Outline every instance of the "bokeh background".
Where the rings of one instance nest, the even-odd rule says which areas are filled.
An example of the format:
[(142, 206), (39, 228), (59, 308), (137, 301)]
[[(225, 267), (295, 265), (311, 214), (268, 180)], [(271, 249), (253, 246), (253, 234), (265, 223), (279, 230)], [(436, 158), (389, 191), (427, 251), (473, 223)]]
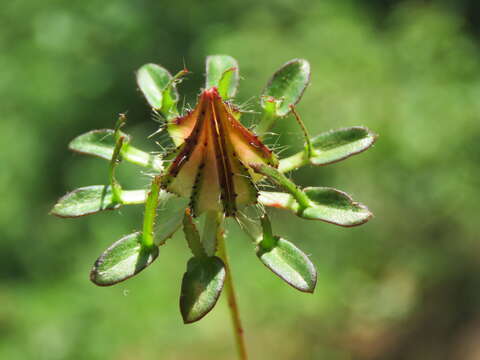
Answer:
[[(112, 288), (97, 288), (88, 281), (88, 272), (95, 259), (112, 241), (140, 227), (142, 207), (134, 207), (78, 219), (61, 220), (47, 214), (58, 197), (77, 187), (107, 182), (107, 164), (102, 160), (69, 153), (66, 145), (75, 136), (90, 129), (111, 127), (118, 113), (128, 111), (128, 129), (136, 144), (155, 151), (155, 141), (145, 139), (157, 126), (135, 83), (135, 69), (147, 62), (156, 62), (175, 72), (187, 66), (192, 72), (179, 88), (187, 103), (191, 104), (203, 83), (205, 55), (227, 53), (238, 59), (242, 76), (239, 102), (258, 110), (258, 96), (271, 73), (289, 59), (302, 56), (312, 63), (312, 82), (298, 108), (312, 134), (344, 126), (365, 125), (381, 135), (374, 148), (344, 162), (320, 168), (304, 168), (293, 176), (303, 186), (332, 186), (345, 190), (370, 207), (377, 217), (361, 227), (346, 229), (323, 223), (303, 221), (281, 211), (272, 212), (275, 232), (291, 240), (310, 255), (319, 272), (315, 295), (300, 294), (276, 278), (257, 260), (250, 241), (232, 225), (228, 242), (251, 359), (398, 360), (480, 359), (480, 224), (479, 219), (480, 181), (480, 7), (478, 1), (348, 1), (246, 0), (242, 1), (52, 0), (46, 1), (18, 0), (2, 2), (0, 13), (0, 150), (0, 359), (66, 360), (236, 359), (225, 298), (212, 312), (198, 324), (183, 326), (178, 308), (179, 285), (190, 253), (179, 235), (168, 241), (156, 263), (138, 277)], [(301, 135), (292, 118), (279, 121), (273, 142), (288, 147), (283, 154), (293, 153), (301, 145)], [(122, 164), (120, 177), (130, 186), (145, 186), (149, 179), (135, 168)]]

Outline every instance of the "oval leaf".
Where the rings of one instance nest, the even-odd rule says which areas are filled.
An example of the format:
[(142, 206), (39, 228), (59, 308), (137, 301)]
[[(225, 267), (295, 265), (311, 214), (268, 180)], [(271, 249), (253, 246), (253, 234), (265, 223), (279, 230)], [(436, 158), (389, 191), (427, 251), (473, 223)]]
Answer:
[(169, 95), (175, 102), (178, 98), (178, 94), (171, 81), (173, 76), (164, 68), (158, 65), (149, 63), (142, 66), (137, 73), (137, 84), (147, 100), (151, 107), (157, 110), (161, 110), (162, 108), (165, 91), (169, 91)]
[(351, 156), (362, 152), (369, 148), (376, 140), (376, 135), (367, 128), (363, 127), (350, 127), (352, 128), (347, 128), (335, 130), (321, 134), (312, 139), (312, 143), (315, 149), (315, 154), (310, 160), (313, 165), (324, 165), (334, 163), (347, 158)]
[(65, 195), (56, 203), (51, 212), (51, 214), (61, 217), (78, 217), (96, 213), (105, 210), (112, 210), (118, 208), (121, 204), (113, 201), (113, 195), (110, 186), (104, 185), (94, 185), (91, 186), (79, 188)]
[[(107, 160), (111, 160), (114, 150), (116, 141), (115, 140), (114, 130), (110, 129), (100, 129), (88, 132), (78, 136), (69, 143), (69, 149), (76, 152), (99, 157)], [(149, 167), (154, 170), (161, 171), (163, 167), (162, 160), (159, 156), (142, 151), (134, 147), (129, 144), (130, 136), (120, 131), (120, 136), (125, 137), (121, 151), (122, 159), (135, 164), (146, 167)]]
[[(93, 130), (78, 136), (72, 140), (69, 144), (69, 149), (77, 152), (90, 155), (97, 156), (104, 159), (111, 160), (113, 152), (115, 146), (115, 142), (114, 131), (110, 129), (102, 129), (98, 130)], [(122, 135), (127, 136), (123, 132)]]
[(317, 205), (305, 209), (301, 215), (303, 218), (323, 221), (347, 227), (360, 225), (368, 221), (373, 215), (365, 205), (356, 202), (346, 193), (333, 188), (323, 187), (312, 187), (303, 189), (307, 196)]
[(302, 211), (298, 203), (291, 194), (278, 192), (271, 192), (261, 191), (258, 200), (262, 205), (285, 209), (292, 211), (302, 218), (313, 220), (318, 220), (341, 226), (348, 227), (361, 225), (371, 219), (373, 215), (365, 205), (356, 202), (346, 193), (333, 188), (323, 187), (316, 187), (312, 188), (305, 188), (304, 192), (315, 205), (308, 207)]
[(212, 257), (193, 257), (188, 261), (187, 270), (183, 277), (182, 282), (180, 300), (180, 308), (184, 323), (191, 323), (199, 320), (207, 314), (215, 305), (222, 290), (226, 273), (224, 262), (219, 258), (214, 256)]
[(157, 246), (148, 248), (141, 246), (142, 237), (142, 233), (137, 232), (128, 235), (122, 238), (109, 247), (96, 261), (90, 275), (91, 281), (97, 285), (102, 286), (109, 286), (123, 281), (137, 274), (148, 266), (158, 257), (159, 251)]
[(272, 77), (269, 81), (262, 95), (261, 105), (265, 109), (267, 108), (272, 99), (281, 100), (276, 107), (276, 116), (286, 116), (290, 111), (290, 106), (296, 104), (301, 98), (310, 80), (310, 66), (307, 60), (301, 59), (294, 59), (283, 65)]
[(317, 275), (315, 267), (306, 255), (294, 245), (290, 242), (281, 238), (276, 237), (276, 244), (271, 247), (263, 247), (261, 242), (257, 249), (257, 255), (264, 265), (286, 282), (293, 287), (303, 292), (313, 293), (316, 285)]
[(235, 96), (237, 90), (239, 79), (239, 69), (237, 61), (233, 57), (226, 55), (214, 55), (212, 56), (208, 56), (206, 60), (206, 88), (217, 87), (220, 95), (224, 98), (231, 98)]

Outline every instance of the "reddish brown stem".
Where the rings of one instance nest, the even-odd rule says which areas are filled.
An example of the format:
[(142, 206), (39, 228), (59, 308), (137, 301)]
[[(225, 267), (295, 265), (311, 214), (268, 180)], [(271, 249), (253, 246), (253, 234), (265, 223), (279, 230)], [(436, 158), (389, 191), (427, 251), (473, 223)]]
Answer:
[(245, 342), (244, 331), (241, 322), (240, 315), (231, 273), (231, 270), (225, 245), (224, 233), (221, 229), (217, 234), (218, 244), (218, 253), (225, 265), (226, 269), (226, 277), (224, 286), (226, 293), (234, 332), (238, 355), (239, 360), (247, 360), (248, 358)]

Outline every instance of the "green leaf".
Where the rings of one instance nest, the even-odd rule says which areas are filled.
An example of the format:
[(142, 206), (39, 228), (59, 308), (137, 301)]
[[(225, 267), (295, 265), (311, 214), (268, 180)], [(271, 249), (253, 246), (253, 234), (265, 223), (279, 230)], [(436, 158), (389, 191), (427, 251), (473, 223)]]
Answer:
[(172, 75), (164, 68), (158, 65), (149, 63), (142, 66), (137, 73), (137, 84), (152, 108), (158, 111), (167, 111), (166, 107), (170, 107), (178, 101), (178, 93), (174, 84)]
[(364, 151), (370, 147), (375, 141), (377, 136), (367, 128), (363, 127), (352, 127), (332, 131), (321, 134), (312, 139), (312, 143), (315, 149), (315, 154), (310, 160), (313, 165), (324, 165), (334, 163)]
[[(108, 129), (101, 129), (99, 130), (93, 130), (78, 136), (71, 141), (69, 145), (69, 149), (80, 153), (99, 157), (107, 160), (111, 160), (113, 153), (116, 141), (114, 134), (114, 130)], [(128, 141), (128, 137), (124, 140)], [(122, 135), (128, 136), (127, 135), (122, 133)]]
[[(93, 130), (78, 136), (71, 141), (69, 145), (70, 150), (84, 154), (96, 156), (111, 161), (116, 142), (114, 130), (108, 129), (101, 129), (99, 130)], [(120, 132), (119, 136), (124, 136), (125, 140), (121, 150), (122, 159), (141, 166), (148, 167), (159, 172), (161, 171), (163, 167), (161, 158), (142, 151), (130, 145), (128, 135)]]
[(368, 221), (373, 215), (366, 206), (356, 202), (346, 193), (333, 188), (323, 187), (310, 187), (303, 190), (316, 205), (308, 208), (304, 210), (301, 216), (307, 219), (320, 220), (334, 224), (345, 226), (353, 226), (360, 225)]
[(212, 56), (208, 56), (206, 60), (206, 88), (217, 87), (220, 95), (225, 99), (234, 97), (237, 90), (239, 79), (239, 69), (237, 61), (233, 57), (225, 55), (214, 55)]
[(207, 314), (215, 305), (223, 287), (226, 273), (225, 266), (222, 260), (215, 256), (210, 257), (193, 257), (188, 261), (187, 270), (183, 277), (182, 282), (180, 300), (180, 308), (184, 323), (191, 323), (199, 320)]
[(183, 228), (186, 240), (190, 249), (192, 253), (195, 257), (205, 257), (206, 254), (201, 242), (199, 233), (191, 215), (190, 209), (186, 209), (183, 221)]
[(158, 246), (164, 244), (181, 226), (185, 211), (188, 205), (189, 199), (187, 198), (180, 198), (164, 191), (160, 191), (159, 206), (157, 210), (156, 222), (158, 225), (155, 232), (155, 242)]
[(259, 201), (262, 205), (285, 209), (292, 211), (302, 218), (313, 220), (318, 220), (341, 226), (348, 227), (360, 225), (371, 219), (373, 215), (366, 206), (356, 202), (346, 193), (333, 188), (323, 187), (310, 187), (303, 190), (313, 204), (302, 208), (291, 194), (276, 192), (260, 192)]
[[(144, 203), (146, 199), (146, 190), (121, 190), (120, 201), (114, 201), (111, 187), (107, 185), (92, 185), (94, 186), (83, 187), (68, 193), (59, 200), (50, 213), (60, 217), (77, 217), (96, 213), (100, 211), (116, 209), (123, 205), (131, 205)], [(162, 191), (162, 196), (170, 196), (170, 194)]]
[(263, 241), (257, 246), (257, 255), (264, 265), (286, 282), (293, 287), (303, 292), (313, 293), (316, 284), (317, 276), (316, 270), (313, 264), (305, 254), (290, 242), (282, 238), (274, 237), (275, 241), (273, 245), (263, 246)]
[(158, 256), (159, 252), (158, 247), (145, 247), (141, 245), (142, 239), (142, 232), (135, 232), (122, 238), (110, 246), (96, 261), (90, 274), (91, 281), (97, 285), (102, 286), (108, 286), (113, 285), (134, 276), (151, 264)]
[(290, 111), (290, 106), (296, 104), (301, 98), (310, 80), (310, 66), (307, 60), (301, 59), (293, 59), (285, 64), (272, 76), (263, 92), (261, 99), (261, 105), (264, 109), (268, 108), (268, 103), (276, 100), (280, 100), (275, 109), (275, 115), (279, 117), (287, 115)]
[(212, 256), (216, 253), (218, 245), (217, 240), (217, 236), (221, 225), (223, 221), (223, 215), (221, 215), (215, 211), (206, 211), (204, 216), (205, 220), (201, 242), (206, 254), (209, 256)]
[(275, 182), (282, 187), (291, 194), (301, 209), (303, 209), (313, 205), (311, 201), (308, 197), (297, 185), (278, 170), (273, 167), (269, 166), (265, 164), (250, 164), (250, 165), (254, 171), (261, 174), (267, 176), (271, 180)]
[(112, 210), (117, 208), (122, 204), (113, 201), (112, 191), (110, 186), (102, 185), (94, 185), (77, 189), (60, 198), (51, 211), (52, 214), (61, 217), (77, 217), (96, 213), (105, 210)]

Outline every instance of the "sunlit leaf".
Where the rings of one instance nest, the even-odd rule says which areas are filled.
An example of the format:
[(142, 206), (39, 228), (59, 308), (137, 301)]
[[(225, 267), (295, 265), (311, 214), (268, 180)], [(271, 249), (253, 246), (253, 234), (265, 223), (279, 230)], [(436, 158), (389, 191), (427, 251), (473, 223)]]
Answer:
[(180, 300), (180, 308), (184, 323), (191, 323), (199, 320), (207, 314), (215, 305), (222, 290), (226, 273), (224, 262), (219, 258), (214, 256), (212, 257), (193, 257), (188, 261), (187, 270), (183, 277), (182, 282)]
[(91, 281), (100, 286), (108, 286), (113, 285), (134, 276), (151, 264), (158, 256), (159, 252), (158, 247), (146, 247), (142, 246), (142, 233), (137, 232), (128, 235), (120, 239), (107, 249), (96, 261), (90, 275)]
[(260, 192), (259, 201), (263, 205), (291, 210), (299, 216), (306, 219), (315, 220), (319, 220), (338, 225), (347, 227), (360, 225), (371, 219), (373, 215), (366, 206), (356, 202), (347, 194), (334, 188), (322, 187), (312, 187), (303, 189), (303, 191), (311, 201), (312, 205), (302, 209), (302, 208), (291, 194), (278, 192)]
[[(101, 129), (99, 130), (93, 130), (78, 136), (72, 140), (69, 144), (69, 149), (77, 152), (90, 155), (97, 156), (104, 159), (111, 160), (116, 141), (114, 135), (114, 130), (110, 129)], [(127, 136), (123, 132), (122, 135)]]
[[(69, 149), (79, 153), (96, 156), (107, 160), (111, 160), (116, 142), (113, 129), (101, 129), (99, 130), (93, 130), (78, 136), (71, 141), (69, 145)], [(125, 138), (121, 151), (122, 158), (127, 161), (141, 166), (148, 167), (158, 171), (162, 171), (162, 161), (160, 157), (140, 150), (129, 144), (130, 137), (120, 131), (120, 136), (124, 136)]]
[(336, 162), (342, 160), (366, 150), (376, 141), (376, 135), (368, 129), (364, 127), (352, 127), (343, 129), (335, 130), (321, 134), (312, 139), (312, 143), (315, 149), (315, 154), (309, 161), (314, 165), (324, 165)]
[(257, 255), (264, 265), (286, 282), (293, 287), (301, 291), (313, 293), (316, 284), (317, 276), (315, 267), (307, 256), (293, 244), (286, 240), (278, 237), (274, 237), (274, 244), (265, 247), (261, 241), (257, 248)]
[(158, 65), (149, 63), (142, 66), (137, 73), (137, 84), (152, 108), (159, 111), (164, 109), (165, 105), (171, 106), (172, 102), (176, 102), (178, 99), (178, 94), (175, 86), (172, 82), (173, 77), (166, 69)]
[(237, 90), (239, 79), (239, 69), (237, 61), (233, 57), (226, 55), (213, 55), (206, 58), (206, 88), (217, 87), (220, 95), (223, 99), (234, 97)]
[(310, 80), (310, 66), (307, 60), (301, 59), (295, 59), (286, 63), (278, 70), (277, 70), (269, 81), (262, 95), (262, 100), (261, 104), (264, 109), (268, 107), (268, 102), (272, 103), (272, 98), (275, 100), (280, 100), (277, 105), (275, 111), (275, 116), (284, 116), (290, 112), (290, 106), (296, 104), (301, 98)]
[(61, 217), (77, 217), (91, 214), (106, 210), (112, 210), (118, 208), (121, 204), (113, 201), (113, 197), (111, 187), (106, 185), (94, 185), (85, 187), (79, 188), (65, 195), (56, 203), (51, 212), (54, 215)]

